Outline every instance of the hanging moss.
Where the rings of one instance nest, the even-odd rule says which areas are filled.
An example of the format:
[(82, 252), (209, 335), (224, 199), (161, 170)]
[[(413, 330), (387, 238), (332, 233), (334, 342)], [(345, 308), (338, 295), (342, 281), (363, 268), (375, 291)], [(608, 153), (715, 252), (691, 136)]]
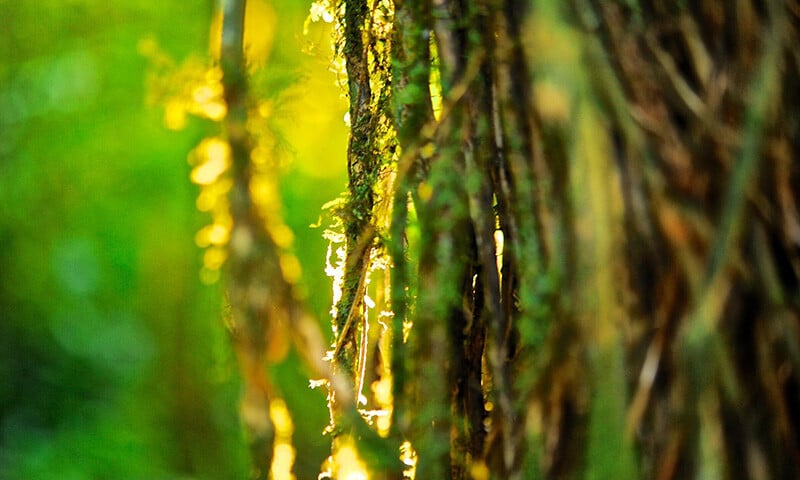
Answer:
[[(671, 6), (663, 2), (573, 2), (571, 10), (558, 2), (476, 1), (342, 0), (330, 9), (347, 78), (350, 130), (347, 155), (348, 185), (338, 213), (344, 252), (335, 279), (333, 370), (328, 380), (333, 442), (330, 475), (343, 472), (343, 457), (363, 461), (380, 477), (454, 478), (717, 477), (794, 478), (797, 474), (797, 334), (797, 169), (792, 146), (797, 144), (796, 97), (785, 87), (797, 82), (797, 59), (790, 46), (798, 31), (796, 18), (779, 2), (738, 2), (730, 14), (704, 4)], [(253, 252), (266, 258), (258, 268), (275, 270), (269, 256), (276, 246), (267, 242)], [(235, 218), (257, 222), (236, 209), (247, 192), (239, 188), (230, 196)], [(234, 157), (248, 150), (235, 142), (240, 131), (229, 128)], [(238, 281), (256, 278), (255, 270), (237, 269)], [(406, 468), (398, 465), (402, 445)]]

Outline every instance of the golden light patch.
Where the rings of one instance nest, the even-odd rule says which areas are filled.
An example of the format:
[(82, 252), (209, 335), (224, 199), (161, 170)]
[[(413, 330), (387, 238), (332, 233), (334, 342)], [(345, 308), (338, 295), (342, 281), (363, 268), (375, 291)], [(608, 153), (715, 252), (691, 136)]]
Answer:
[(470, 473), (473, 480), (489, 480), (490, 476), (490, 472), (485, 462), (479, 462), (473, 463), (470, 467)]
[(434, 155), (436, 151), (436, 147), (434, 142), (427, 142), (420, 150), (420, 156), (424, 159), (431, 159)]
[(276, 245), (281, 248), (287, 248), (292, 245), (294, 238), (293, 233), (289, 227), (281, 223), (269, 224), (269, 231)]
[(298, 282), (302, 275), (302, 271), (301, 266), (296, 256), (291, 254), (282, 254), (279, 259), (281, 269), (284, 279), (288, 282), (293, 284)]
[(276, 205), (279, 200), (274, 183), (265, 175), (258, 175), (251, 179), (249, 188), (253, 201), (258, 205)]
[(270, 477), (274, 480), (294, 480), (296, 476), (291, 472), (296, 458), (296, 451), (291, 443), (291, 439), (294, 429), (290, 413), (284, 401), (279, 398), (275, 398), (270, 401), (269, 408), (269, 415), (275, 430), (275, 441), (273, 453), (273, 459), (270, 471)]
[(210, 247), (205, 251), (203, 259), (204, 267), (210, 270), (218, 270), (223, 264), (227, 258), (227, 253), (224, 248), (216, 247)]
[[(273, 8), (263, 0), (249, 0), (246, 5), (244, 35), (244, 48), (249, 66), (258, 68), (265, 65), (269, 57), (273, 44), (277, 22), (277, 16)], [(217, 11), (214, 16), (211, 23), (209, 35), (210, 42), (209, 47), (212, 58), (220, 59), (223, 20), (221, 11)]]
[(430, 200), (432, 196), (433, 192), (433, 188), (428, 183), (423, 181), (418, 187), (418, 194), (421, 199), (426, 202)]
[(186, 109), (182, 102), (173, 99), (166, 104), (164, 112), (164, 125), (168, 130), (178, 131), (183, 129), (186, 125), (187, 120), (186, 117)]
[(334, 463), (336, 474), (335, 478), (342, 480), (365, 480), (369, 479), (365, 465), (359, 456), (357, 451), (351, 439), (347, 439), (334, 453)]
[(191, 157), (189, 162), (197, 164), (190, 174), (190, 178), (193, 183), (200, 185), (209, 185), (215, 182), (229, 167), (231, 162), (229, 145), (221, 139), (212, 137), (203, 140), (198, 146)]
[(220, 246), (226, 244), (229, 237), (230, 232), (228, 228), (219, 224), (215, 224), (210, 226), (208, 235), (210, 243), (214, 245)]
[(277, 436), (284, 437), (291, 436), (294, 428), (290, 414), (284, 401), (280, 398), (276, 398), (270, 401), (270, 414)]
[(546, 121), (562, 123), (566, 123), (570, 117), (571, 103), (570, 98), (565, 89), (550, 81), (542, 81), (534, 83), (534, 95), (536, 106), (542, 117)]
[(404, 478), (414, 480), (416, 475), (417, 454), (410, 442), (406, 440), (400, 445), (400, 459), (403, 464), (407, 466), (403, 473)]

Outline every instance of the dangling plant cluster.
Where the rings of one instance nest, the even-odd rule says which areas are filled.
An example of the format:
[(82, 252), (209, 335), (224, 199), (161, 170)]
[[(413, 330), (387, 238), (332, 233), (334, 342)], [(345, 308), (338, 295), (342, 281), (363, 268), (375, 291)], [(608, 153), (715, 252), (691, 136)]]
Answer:
[(333, 23), (334, 69), (348, 99), (347, 191), (335, 205), (338, 222), (329, 229), (328, 273), (333, 279), (332, 342), (327, 345), (293, 288), (299, 272), (289, 250), (292, 235), (280, 220), (273, 177), (266, 176), (253, 111), (244, 56), (244, 0), (225, 0), (219, 64), (225, 109), (222, 136), (203, 148), (223, 152), (230, 222), (202, 237), (224, 244), (233, 336), (245, 381), (243, 410), (259, 478), (265, 478), (292, 430), (267, 368), (271, 343), (292, 341), (319, 385), (327, 389), (332, 449), (321, 478), (519, 479), (538, 478), (688, 478), (700, 473), (738, 478), (792, 478), (797, 476), (800, 374), (800, 327), (798, 230), (798, 99), (795, 91), (800, 63), (794, 49), (800, 21), (792, 2), (738, 1), (730, 13), (707, 2), (607, 1), (542, 2), (518, 0), (318, 0), (312, 4), (309, 20)]

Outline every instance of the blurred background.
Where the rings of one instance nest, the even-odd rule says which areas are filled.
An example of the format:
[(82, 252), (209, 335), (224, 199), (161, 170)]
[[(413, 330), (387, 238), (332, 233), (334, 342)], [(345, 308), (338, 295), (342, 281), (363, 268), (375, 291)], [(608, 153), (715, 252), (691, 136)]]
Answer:
[[(206, 136), (218, 134), (220, 126), (209, 120), (165, 116), (165, 89), (178, 89), (194, 67), (207, 68), (214, 13), (213, 1), (143, 0), (56, 0), (20, 1), (0, 0), (0, 13), (4, 26), (0, 41), (0, 479), (204, 479), (247, 478), (249, 462), (238, 414), (239, 378), (221, 315), (223, 297), (219, 283), (201, 283), (202, 252), (195, 244), (195, 233), (210, 220), (194, 206), (199, 189), (189, 181), (188, 153)], [(305, 274), (302, 286), (317, 317), (325, 321), (330, 304), (330, 284), (324, 273), (326, 243), (317, 227), (322, 205), (338, 196), (345, 184), (346, 128), (342, 119), (346, 106), (330, 67), (329, 25), (319, 21), (303, 31), (309, 3), (295, 0), (251, 1), (252, 47), (261, 70), (254, 88), (269, 89), (281, 108), (273, 123), (285, 144), (281, 185), (285, 220), (295, 233), (295, 249)], [(321, 433), (328, 420), (323, 396), (309, 389), (307, 375), (291, 357), (274, 367), (287, 391), (282, 392), (295, 418), (296, 476), (315, 479), (329, 446)]]

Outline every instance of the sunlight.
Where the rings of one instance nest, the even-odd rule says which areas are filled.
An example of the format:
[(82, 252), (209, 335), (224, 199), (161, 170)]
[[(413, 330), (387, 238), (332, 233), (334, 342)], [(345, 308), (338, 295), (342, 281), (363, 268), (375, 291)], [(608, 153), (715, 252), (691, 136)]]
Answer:
[(215, 222), (214, 224), (203, 227), (196, 235), (195, 240), (198, 247), (205, 248), (211, 245), (218, 246), (223, 246), (227, 244), (230, 233), (229, 227), (223, 225)]
[(279, 257), (279, 261), (282, 273), (287, 282), (294, 284), (298, 282), (302, 275), (302, 268), (296, 256), (288, 253), (284, 253)]
[(432, 198), (433, 192), (433, 187), (427, 182), (421, 181), (417, 189), (417, 192), (420, 198), (424, 201), (428, 201)]
[(342, 480), (367, 480), (369, 477), (367, 473), (366, 467), (359, 456), (352, 439), (347, 438), (334, 454), (334, 460), (335, 478)]
[(175, 100), (171, 100), (165, 105), (164, 118), (164, 124), (167, 129), (176, 131), (181, 130), (186, 127), (186, 111), (182, 102)]
[(406, 440), (401, 444), (400, 451), (400, 458), (403, 464), (407, 466), (403, 473), (404, 479), (413, 480), (416, 478), (417, 454), (410, 442)]
[[(272, 50), (278, 19), (273, 7), (269, 3), (262, 0), (249, 0), (247, 4), (244, 33), (244, 39), (245, 51), (251, 68), (259, 67), (266, 64)], [(213, 17), (209, 31), (209, 50), (212, 58), (219, 59), (221, 49), (222, 27), (222, 13), (218, 11)]]
[(385, 438), (389, 436), (392, 420), (391, 414), (393, 409), (392, 378), (390, 373), (384, 371), (379, 380), (374, 381), (371, 386), (375, 402), (384, 414), (375, 416), (375, 425), (380, 436)]
[(291, 246), (294, 240), (294, 235), (291, 229), (283, 223), (273, 222), (268, 227), (269, 232), (276, 245), (281, 248), (287, 248)]
[(313, 22), (319, 21), (320, 19), (326, 23), (332, 23), (334, 19), (333, 13), (330, 4), (329, 0), (318, 0), (313, 2), (310, 8), (310, 20)]
[[(204, 117), (214, 121), (221, 121), (227, 113), (227, 108), (224, 102), (222, 85), (217, 81), (214, 82), (210, 81), (208, 83), (202, 84), (195, 87), (191, 94), (191, 102), (189, 105), (189, 111), (194, 114)], [(206, 75), (206, 79), (214, 77)]]
[(502, 279), (502, 274), (504, 247), (504, 234), (502, 230), (499, 229), (494, 232), (495, 249), (496, 261), (497, 270), (499, 274), (499, 278)]
[[(330, 242), (327, 248), (325, 274), (332, 279), (332, 305), (329, 313), (335, 318), (338, 311), (337, 306), (342, 297), (346, 257), (346, 252), (344, 246), (335, 247), (336, 261), (332, 262), (331, 258), (334, 250), (334, 245), (344, 241), (343, 235), (339, 234), (326, 234), (326, 237)], [(338, 333), (335, 322), (331, 322), (335, 339)]]
[(489, 480), (491, 477), (490, 472), (485, 462), (481, 461), (480, 462), (472, 463), (470, 467), (470, 472), (472, 480)]
[(441, 74), (439, 66), (439, 61), (436, 42), (434, 36), (431, 35), (430, 47), (431, 51), (431, 64), (429, 78), (429, 87), (434, 117), (437, 122), (440, 118), (443, 105)]
[(294, 430), (294, 426), (289, 412), (284, 401), (279, 398), (275, 398), (270, 401), (269, 409), (270, 415), (275, 431), (275, 439), (273, 460), (270, 471), (271, 478), (274, 480), (295, 480), (295, 475), (291, 472), (296, 458), (296, 451), (291, 442), (291, 438)]
[(258, 205), (267, 205), (274, 204), (278, 199), (277, 192), (273, 181), (272, 181), (265, 175), (256, 175), (251, 179), (249, 189), (254, 203)]
[(228, 193), (233, 185), (233, 181), (228, 178), (221, 178), (210, 185), (203, 185), (197, 198), (196, 205), (198, 210), (202, 212), (209, 212), (217, 209), (224, 205), (227, 211), (227, 202), (226, 197)]
[(544, 80), (535, 82), (533, 86), (535, 102), (543, 119), (549, 121), (565, 124), (569, 119), (572, 106), (568, 91), (562, 86), (553, 81)]
[(230, 147), (225, 141), (217, 137), (211, 137), (203, 140), (194, 151), (193, 159), (189, 161), (199, 163), (192, 171), (190, 175), (192, 182), (198, 185), (209, 185), (215, 182), (227, 169), (230, 165), (231, 161), (230, 156)]
[(220, 268), (227, 258), (227, 252), (224, 248), (218, 247), (211, 247), (206, 250), (204, 254), (203, 259), (204, 267), (210, 270), (217, 270)]

